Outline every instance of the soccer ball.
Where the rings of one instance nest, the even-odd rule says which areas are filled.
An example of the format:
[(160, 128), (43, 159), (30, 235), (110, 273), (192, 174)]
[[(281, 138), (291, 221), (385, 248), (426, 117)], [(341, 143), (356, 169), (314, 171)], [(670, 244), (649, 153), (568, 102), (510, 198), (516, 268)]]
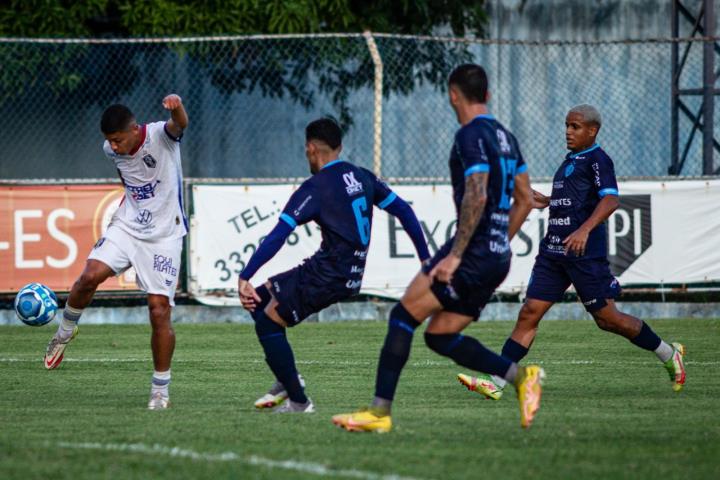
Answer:
[(58, 308), (57, 298), (54, 292), (46, 286), (39, 283), (31, 283), (21, 288), (16, 297), (14, 303), (14, 308), (17, 315), (20, 320), (27, 325), (34, 326), (41, 326), (50, 322), (54, 317)]

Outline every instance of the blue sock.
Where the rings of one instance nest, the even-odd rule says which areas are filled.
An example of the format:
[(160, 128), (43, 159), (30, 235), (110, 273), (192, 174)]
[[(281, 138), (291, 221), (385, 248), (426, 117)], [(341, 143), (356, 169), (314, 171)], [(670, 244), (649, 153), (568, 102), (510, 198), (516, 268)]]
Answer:
[(488, 349), (475, 339), (458, 333), (454, 334), (434, 334), (425, 332), (425, 340), (428, 347), (441, 355), (446, 356), (454, 360), (457, 364), (471, 369), (500, 377), (504, 377), (512, 364), (510, 360), (495, 353)]
[(651, 351), (655, 351), (661, 344), (661, 340), (659, 336), (643, 321), (643, 325), (638, 335), (634, 338), (630, 340), (633, 344), (643, 349)]
[(292, 350), (286, 336), (285, 328), (271, 320), (262, 310), (256, 310), (253, 314), (256, 333), (265, 353), (267, 363), (277, 380), (281, 382), (293, 402), (306, 403), (308, 400), (300, 383)]
[(409, 356), (415, 329), (422, 323), (414, 319), (401, 303), (397, 303), (390, 313), (388, 329), (380, 355), (377, 371), (375, 397), (389, 401), (393, 400), (399, 378)]
[(509, 337), (506, 341), (503, 347), (501, 352), (502, 356), (518, 364), (527, 354), (529, 350), (529, 347), (525, 347)]

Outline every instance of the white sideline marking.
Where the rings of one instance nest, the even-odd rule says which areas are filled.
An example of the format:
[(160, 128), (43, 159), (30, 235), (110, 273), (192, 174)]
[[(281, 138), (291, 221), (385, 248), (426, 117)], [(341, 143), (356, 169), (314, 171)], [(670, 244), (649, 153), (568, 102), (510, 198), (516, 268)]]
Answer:
[(237, 462), (255, 466), (261, 466), (273, 469), (283, 469), (323, 476), (354, 478), (366, 480), (419, 480), (412, 477), (405, 477), (393, 474), (389, 475), (384, 475), (366, 471), (351, 469), (335, 469), (319, 463), (305, 462), (290, 459), (286, 460), (275, 460), (253, 455), (244, 456), (234, 452), (225, 452), (217, 454), (199, 452), (178, 447), (170, 447), (158, 444), (149, 445), (140, 443), (129, 444), (99, 443), (88, 442), (84, 443), (62, 442), (48, 443), (48, 447), (58, 447), (68, 449), (94, 450), (138, 453), (150, 455), (162, 455), (177, 458), (185, 458), (210, 462)]
[[(660, 361), (614, 361), (598, 360), (573, 359), (569, 360), (543, 360), (531, 362), (542, 365), (657, 365)], [(128, 357), (124, 358), (86, 357), (82, 358), (65, 358), (62, 363), (118, 363), (151, 362), (151, 358)], [(360, 360), (296, 360), (296, 365), (341, 366), (358, 366), (377, 365), (377, 359), (364, 361)], [(181, 359), (173, 359), (173, 363), (221, 362), (232, 364), (265, 364), (264, 360), (257, 359), (249, 360), (228, 360), (224, 358), (205, 357), (191, 360)], [(30, 357), (0, 357), (0, 363), (27, 363), (42, 362), (42, 357), (34, 356)], [(438, 366), (451, 366), (456, 364), (451, 361), (424, 360), (420, 361), (409, 362), (409, 365), (417, 367)], [(692, 365), (707, 366), (720, 365), (720, 361), (684, 361), (685, 365)]]

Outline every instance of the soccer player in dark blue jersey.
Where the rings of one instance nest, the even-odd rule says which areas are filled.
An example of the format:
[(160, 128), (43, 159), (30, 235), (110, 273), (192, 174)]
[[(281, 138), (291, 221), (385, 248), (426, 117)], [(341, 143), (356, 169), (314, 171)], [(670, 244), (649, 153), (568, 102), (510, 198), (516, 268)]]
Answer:
[(347, 430), (385, 432), (392, 428), (391, 407), (401, 372), (409, 356), (414, 331), (427, 317), (431, 317), (424, 336), (429, 348), (463, 366), (505, 378), (518, 388), (522, 427), (529, 427), (539, 406), (543, 373), (539, 366), (521, 367), (489, 350), (474, 338), (462, 335), (461, 331), (478, 318), (483, 308), (509, 271), (511, 255), (510, 241), (524, 221), (532, 207), (532, 193), (526, 166), (515, 137), (487, 111), (487, 77), (483, 67), (468, 64), (457, 67), (449, 76), (449, 99), (461, 127), (456, 133), (449, 160), (454, 201), (458, 218), (457, 232), (412, 281), (400, 302), (391, 310), (388, 332), (380, 354), (376, 380), (375, 397), (370, 408), (357, 412), (333, 416), (333, 423)]
[[(599, 328), (625, 337), (638, 347), (654, 352), (667, 369), (675, 391), (680, 391), (685, 383), (685, 370), (683, 364), (684, 346), (678, 343), (668, 344), (661, 340), (645, 322), (618, 310), (614, 302), (620, 292), (619, 283), (611, 274), (607, 257), (606, 230), (604, 222), (618, 206), (618, 189), (612, 160), (595, 141), (601, 125), (601, 117), (597, 109), (589, 105), (578, 105), (570, 110), (566, 118), (566, 141), (569, 152), (556, 172), (550, 198), (534, 191), (534, 201), (537, 208), (549, 207), (549, 227), (540, 247), (530, 279), (526, 300), (520, 311), (515, 328), (502, 349), (503, 356), (516, 362), (524, 358), (533, 342), (541, 319), (554, 303), (562, 300), (564, 293), (572, 283), (586, 309), (591, 314)], [(501, 377), (471, 377), (460, 373), (459, 380), (469, 388), (493, 399), (500, 399), (505, 382)]]
[[(286, 337), (286, 327), (295, 326), (313, 313), (359, 293), (371, 236), (373, 205), (378, 206), (397, 218), (413, 242), (421, 262), (427, 261), (430, 257), (422, 229), (411, 207), (371, 172), (340, 159), (342, 131), (333, 119), (324, 118), (311, 122), (306, 128), (306, 154), (312, 175), (293, 194), (283, 210), (278, 223), (261, 244), (240, 275), (238, 288), (242, 304), (253, 315), (257, 335), (266, 355), (266, 361), (277, 381), (266, 395), (255, 401), (256, 408), (273, 408), (290, 398), (274, 412), (314, 412), (314, 405), (304, 392), (304, 381), (297, 372), (293, 353)], [(272, 277), (256, 290), (249, 282), (258, 269), (276, 254), (295, 227), (314, 220), (320, 227), (322, 238), (320, 249), (298, 267)]]

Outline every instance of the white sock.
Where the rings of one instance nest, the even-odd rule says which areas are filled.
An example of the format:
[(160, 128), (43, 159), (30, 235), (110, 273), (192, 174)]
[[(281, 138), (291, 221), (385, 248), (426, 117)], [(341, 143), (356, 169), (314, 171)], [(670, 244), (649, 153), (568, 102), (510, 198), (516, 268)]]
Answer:
[(672, 346), (661, 340), (661, 342), (657, 349), (654, 350), (654, 352), (660, 361), (664, 363), (668, 361), (672, 357), (674, 350)]
[(503, 378), (492, 374), (491, 378), (498, 388), (503, 388), (506, 386), (507, 382), (508, 381)]
[(163, 397), (169, 397), (169, 386), (171, 379), (171, 369), (163, 372), (155, 371), (152, 378), (151, 390), (151, 394), (161, 393)]
[(58, 337), (65, 339), (71, 336), (82, 314), (83, 310), (74, 308), (67, 304), (66, 305), (63, 311), (63, 316), (57, 331)]
[[(518, 364), (516, 363), (512, 363), (504, 377), (503, 382), (503, 388), (507, 382), (508, 381), (512, 381), (513, 383), (518, 372)], [(499, 378), (494, 376), (493, 376), (493, 378)]]

